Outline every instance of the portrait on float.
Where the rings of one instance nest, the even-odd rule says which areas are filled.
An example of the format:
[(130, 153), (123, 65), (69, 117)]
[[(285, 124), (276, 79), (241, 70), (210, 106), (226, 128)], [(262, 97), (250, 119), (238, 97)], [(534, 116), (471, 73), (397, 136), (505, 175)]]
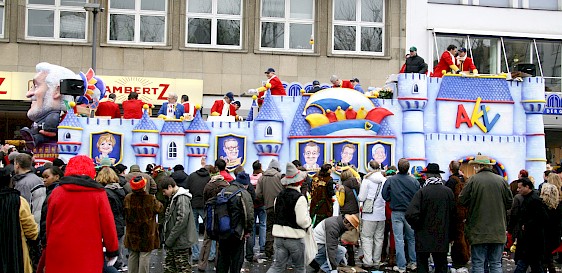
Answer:
[(307, 171), (312, 172), (317, 172), (325, 161), (325, 143), (322, 143), (310, 140), (311, 141), (300, 142), (296, 143), (298, 148), (297, 153), (299, 161), (303, 163), (303, 167), (307, 169)]
[(340, 142), (336, 142), (332, 144), (332, 158), (334, 162), (338, 163), (336, 169), (339, 173), (339, 167), (344, 166), (352, 165), (358, 168), (359, 164), (358, 152), (359, 144), (347, 141)]
[(393, 159), (392, 148), (392, 144), (390, 143), (379, 141), (374, 142), (365, 144), (366, 154), (365, 166), (368, 170), (368, 162), (374, 160), (380, 164), (382, 169), (391, 165), (392, 165)]
[(100, 165), (103, 158), (109, 158), (112, 164), (117, 164), (121, 162), (123, 149), (123, 134), (105, 131), (104, 132), (92, 133), (90, 139), (90, 155), (96, 165)]
[(226, 161), (226, 167), (228, 171), (232, 171), (239, 166), (243, 166), (245, 162), (246, 146), (246, 136), (239, 136), (232, 134), (228, 134), (230, 135), (217, 136), (216, 147), (216, 158), (220, 158)]

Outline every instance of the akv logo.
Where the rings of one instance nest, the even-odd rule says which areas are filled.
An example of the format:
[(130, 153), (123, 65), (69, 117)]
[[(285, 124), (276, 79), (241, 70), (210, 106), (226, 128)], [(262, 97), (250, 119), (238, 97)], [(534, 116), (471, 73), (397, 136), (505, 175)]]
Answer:
[(490, 111), (490, 107), (483, 104), (481, 106), (482, 97), (478, 97), (474, 106), (471, 117), (469, 117), (463, 105), (459, 103), (457, 112), (456, 125), (457, 130), (461, 125), (461, 124), (466, 123), (469, 128), (476, 124), (484, 133), (491, 131), (494, 126), (499, 119), (501, 115), (497, 113), (491, 121), (488, 116), (488, 112)]

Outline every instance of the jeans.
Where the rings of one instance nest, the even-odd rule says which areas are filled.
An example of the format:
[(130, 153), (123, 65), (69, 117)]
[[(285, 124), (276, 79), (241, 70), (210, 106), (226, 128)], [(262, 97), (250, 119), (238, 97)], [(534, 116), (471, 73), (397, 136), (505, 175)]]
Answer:
[(405, 218), (405, 212), (401, 211), (392, 211), (391, 215), (393, 232), (394, 233), (396, 250), (396, 262), (399, 269), (406, 269), (406, 260), (404, 247), (405, 245), (404, 239), (408, 244), (408, 252), (409, 260), (412, 264), (416, 261), (415, 244), (414, 232), (410, 225), (407, 222)]
[(203, 245), (201, 249), (198, 264), (198, 269), (202, 271), (207, 269), (208, 261), (211, 261), (216, 259), (216, 241), (211, 240), (207, 235), (206, 231), (204, 234), (204, 238)]
[(363, 220), (361, 224), (361, 238), (363, 253), (364, 255), (362, 261), (364, 265), (369, 266), (378, 266), (380, 265), (382, 250), (384, 235), (385, 225), (385, 221), (371, 221)]
[(516, 269), (515, 267), (514, 273), (526, 273), (529, 266), (531, 267), (531, 273), (543, 273), (543, 269), (541, 263), (538, 261), (527, 261), (524, 259), (519, 259), (518, 261), (517, 259)]
[(347, 251), (345, 247), (338, 245), (336, 256), (336, 265), (330, 265), (330, 263), (328, 257), (327, 250), (325, 246), (325, 244), (317, 244), (318, 248), (318, 252), (315, 258), (315, 260), (320, 266), (321, 270), (328, 273), (331, 272), (331, 268), (333, 268), (333, 270), (336, 270), (338, 265), (344, 261), (345, 257)]
[(267, 258), (270, 259), (273, 257), (274, 253), (273, 242), (274, 244), (274, 238), (272, 234), (272, 230), (274, 223), (274, 218), (275, 216), (273, 207), (270, 208), (266, 210), (267, 215), (266, 220), (266, 234), (265, 253)]
[(150, 269), (150, 266), (151, 252), (144, 252), (130, 251), (129, 257), (128, 260), (128, 273), (149, 273)]
[(244, 240), (239, 239), (234, 236), (230, 236), (228, 239), (224, 239), (219, 240), (219, 248), (218, 259), (216, 269), (216, 273), (239, 273), (242, 269), (244, 253)]
[[(193, 208), (193, 214), (195, 222), (197, 234), (198, 239), (199, 237), (199, 218), (200, 216), (204, 223), (205, 219), (205, 212), (203, 208), (196, 208), (198, 209)], [(200, 251), (199, 241), (192, 246), (192, 260), (195, 261), (199, 259)]]
[(255, 218), (254, 221), (254, 225), (252, 228), (252, 233), (250, 237), (246, 241), (246, 252), (245, 256), (247, 260), (252, 261), (254, 254), (254, 249), (256, 233), (255, 230), (255, 220), (259, 218), (259, 243), (260, 251), (264, 251), (266, 239), (266, 212), (263, 206), (254, 209), (254, 214)]
[(274, 241), (275, 249), (275, 259), (272, 265), (266, 273), (286, 272), (286, 268), (289, 262), (291, 262), (293, 266), (293, 272), (303, 273), (305, 272), (304, 257), (304, 243), (302, 239), (284, 238), (280, 237), (276, 237)]
[(417, 252), (417, 273), (429, 273), (429, 265), (428, 260), (431, 253), (435, 267), (434, 273), (448, 273), (448, 269), (447, 252)]
[(501, 262), (504, 244), (498, 243), (489, 243), (485, 244), (475, 244), (471, 245), (471, 253), (472, 269), (472, 273), (484, 273), (484, 264), (486, 260), (489, 264), (489, 273), (502, 273), (502, 266)]

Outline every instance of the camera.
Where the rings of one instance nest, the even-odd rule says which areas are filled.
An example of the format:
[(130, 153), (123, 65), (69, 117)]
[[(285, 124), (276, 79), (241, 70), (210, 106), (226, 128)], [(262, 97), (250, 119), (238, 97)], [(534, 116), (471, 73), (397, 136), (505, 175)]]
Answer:
[(83, 96), (84, 94), (84, 84), (83, 80), (79, 79), (64, 79), (60, 80), (60, 93), (63, 95), (79, 96)]

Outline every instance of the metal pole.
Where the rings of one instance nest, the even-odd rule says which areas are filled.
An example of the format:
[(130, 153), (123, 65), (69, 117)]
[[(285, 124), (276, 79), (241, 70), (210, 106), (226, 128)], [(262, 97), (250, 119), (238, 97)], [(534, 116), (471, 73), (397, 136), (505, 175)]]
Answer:
[(97, 47), (97, 19), (98, 9), (95, 9), (92, 11), (93, 15), (93, 24), (92, 47), (92, 57), (91, 68), (95, 71), (96, 71)]

